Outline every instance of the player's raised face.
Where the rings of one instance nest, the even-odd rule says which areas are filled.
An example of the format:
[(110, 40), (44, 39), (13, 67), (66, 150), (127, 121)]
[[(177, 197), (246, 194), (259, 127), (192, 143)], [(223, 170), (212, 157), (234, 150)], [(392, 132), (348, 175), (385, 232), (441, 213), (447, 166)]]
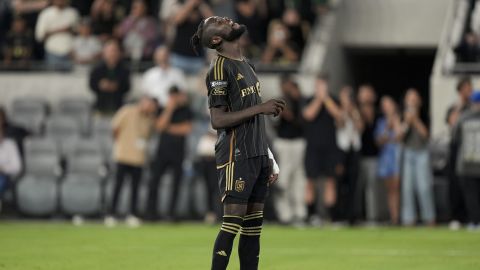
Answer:
[(205, 27), (210, 30), (207, 31), (212, 33), (212, 37), (214, 39), (214, 43), (219, 42), (218, 38), (228, 41), (234, 41), (239, 39), (246, 30), (246, 25), (241, 25), (226, 17), (213, 16), (205, 19)]

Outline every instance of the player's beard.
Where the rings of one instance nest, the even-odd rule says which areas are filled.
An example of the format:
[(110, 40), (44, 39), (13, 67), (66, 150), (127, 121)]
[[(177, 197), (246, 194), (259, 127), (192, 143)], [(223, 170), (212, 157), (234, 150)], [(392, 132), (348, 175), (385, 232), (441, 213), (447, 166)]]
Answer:
[(230, 42), (238, 40), (246, 31), (247, 30), (246, 26), (242, 24), (240, 27), (236, 28), (232, 28), (232, 29), (229, 34), (225, 34), (221, 37), (225, 40)]

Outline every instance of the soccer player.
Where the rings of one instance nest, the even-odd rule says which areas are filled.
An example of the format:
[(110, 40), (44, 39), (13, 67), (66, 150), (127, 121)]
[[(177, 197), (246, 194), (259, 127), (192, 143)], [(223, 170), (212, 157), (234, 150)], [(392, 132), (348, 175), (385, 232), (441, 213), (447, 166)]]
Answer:
[(206, 78), (212, 127), (217, 130), (218, 137), (215, 153), (224, 210), (223, 222), (214, 246), (212, 264), (212, 270), (226, 269), (236, 234), (240, 233), (238, 252), (240, 260), (240, 269), (258, 269), (260, 245), (259, 241), (262, 227), (264, 202), (267, 195), (269, 185), (277, 179), (279, 170), (268, 146), (265, 132), (264, 115), (277, 115), (282, 112), (285, 106), (285, 101), (273, 99), (263, 103), (261, 99), (260, 84), (253, 67), (243, 58), (239, 39), (246, 30), (245, 25), (240, 25), (227, 18), (212, 16), (201, 22), (191, 40), (195, 50), (201, 46), (216, 50), (218, 54), (209, 71)]

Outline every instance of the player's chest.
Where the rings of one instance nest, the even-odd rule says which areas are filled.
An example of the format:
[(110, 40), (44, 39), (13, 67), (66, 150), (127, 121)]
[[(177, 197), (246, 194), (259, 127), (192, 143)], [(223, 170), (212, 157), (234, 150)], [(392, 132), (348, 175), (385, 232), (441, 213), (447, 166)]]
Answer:
[(261, 88), (260, 83), (254, 71), (250, 66), (246, 67), (240, 66), (242, 67), (236, 67), (232, 68), (231, 73), (232, 71), (231, 77), (233, 80), (233, 87), (230, 88), (230, 93), (229, 93), (233, 103), (244, 104), (244, 103), (251, 104), (255, 104), (261, 101)]

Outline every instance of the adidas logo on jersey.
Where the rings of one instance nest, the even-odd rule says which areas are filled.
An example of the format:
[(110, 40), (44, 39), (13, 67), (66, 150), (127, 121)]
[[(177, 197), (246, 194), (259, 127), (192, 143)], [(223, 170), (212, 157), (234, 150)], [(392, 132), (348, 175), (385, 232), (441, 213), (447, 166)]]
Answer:
[(237, 81), (243, 79), (244, 78), (242, 74), (238, 73), (236, 77), (236, 79)]

